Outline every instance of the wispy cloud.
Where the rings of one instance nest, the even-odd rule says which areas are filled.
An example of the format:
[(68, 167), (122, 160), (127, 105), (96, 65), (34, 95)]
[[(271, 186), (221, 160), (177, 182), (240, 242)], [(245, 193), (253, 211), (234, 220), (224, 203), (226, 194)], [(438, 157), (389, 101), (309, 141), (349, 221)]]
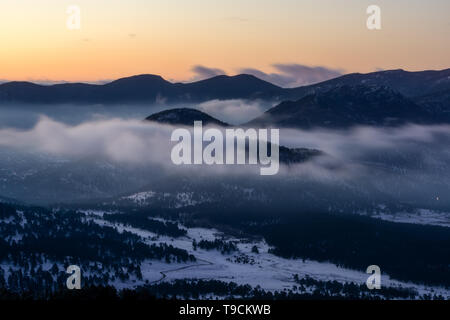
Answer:
[(194, 74), (193, 78), (192, 78), (188, 81), (197, 81), (209, 78), (220, 75), (224, 75), (227, 73), (223, 70), (218, 68), (210, 68), (205, 66), (199, 65), (195, 65), (197, 66), (192, 67), (192, 71)]
[(259, 116), (273, 106), (272, 104), (264, 101), (248, 101), (237, 99), (233, 99), (231, 100), (213, 100), (205, 102), (195, 106), (194, 107), (214, 117), (230, 124), (237, 125), (247, 122)]
[[(450, 126), (427, 126), (409, 125), (404, 127), (392, 128), (361, 127), (348, 130), (297, 130), (280, 130), (281, 144), (291, 147), (307, 147), (321, 150), (326, 154), (304, 163), (288, 167), (282, 166), (278, 175), (270, 181), (284, 183), (295, 180), (299, 183), (319, 183), (353, 195), (356, 191), (365, 194), (378, 194), (387, 199), (396, 199), (402, 202), (418, 202), (429, 203), (438, 200), (442, 205), (450, 203), (448, 196), (450, 192), (450, 155), (444, 147), (450, 143)], [(176, 167), (171, 163), (170, 154), (173, 144), (169, 138), (174, 127), (152, 123), (117, 119), (93, 121), (71, 126), (43, 117), (36, 126), (30, 130), (0, 129), (0, 147), (14, 148), (18, 150), (35, 151), (72, 159), (103, 159), (137, 167), (144, 165), (159, 171), (166, 167), (170, 173), (202, 172), (207, 179), (214, 179), (216, 175), (245, 174), (246, 181), (252, 177), (259, 178), (255, 168), (248, 166), (204, 166)], [(315, 190), (319, 199), (322, 188)], [(323, 197), (330, 196), (324, 191)]]
[(283, 64), (279, 63), (272, 66), (279, 72), (268, 73), (252, 68), (243, 68), (238, 71), (241, 73), (251, 74), (261, 79), (272, 83), (282, 87), (295, 87), (312, 84), (331, 79), (339, 76), (343, 74), (343, 70), (332, 69), (321, 66), (309, 66), (298, 64)]

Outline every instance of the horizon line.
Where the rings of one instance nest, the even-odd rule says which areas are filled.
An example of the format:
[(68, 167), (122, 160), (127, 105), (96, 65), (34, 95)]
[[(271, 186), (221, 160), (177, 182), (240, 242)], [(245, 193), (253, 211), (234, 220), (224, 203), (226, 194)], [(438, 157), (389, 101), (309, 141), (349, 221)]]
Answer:
[[(57, 85), (72, 84), (82, 84), (102, 86), (119, 80), (145, 76), (159, 77), (163, 80), (172, 84), (184, 84), (195, 83), (221, 77), (231, 78), (243, 75), (253, 77), (257, 79), (271, 84), (280, 88), (289, 89), (278, 85), (266, 80), (264, 80), (255, 75), (247, 73), (239, 73), (231, 75), (226, 74), (216, 75), (202, 79), (194, 80), (195, 81), (189, 80), (182, 81), (171, 79), (166, 79), (162, 75), (150, 73), (142, 73), (140, 74), (135, 74), (114, 79), (109, 79), (89, 81), (89, 80), (72, 81), (60, 80), (41, 80), (37, 79), (25, 80), (16, 80), (0, 79), (0, 86), (9, 83), (27, 83), (36, 85), (49, 87)], [(394, 69), (380, 70), (369, 72), (355, 72), (345, 73), (336, 77), (326, 80), (308, 84), (299, 87), (311, 85), (353, 74), (370, 74), (397, 71), (401, 71), (410, 73), (421, 72), (440, 72), (450, 70), (450, 66), (449, 68), (439, 69), (410, 70), (406, 70), (402, 68)]]

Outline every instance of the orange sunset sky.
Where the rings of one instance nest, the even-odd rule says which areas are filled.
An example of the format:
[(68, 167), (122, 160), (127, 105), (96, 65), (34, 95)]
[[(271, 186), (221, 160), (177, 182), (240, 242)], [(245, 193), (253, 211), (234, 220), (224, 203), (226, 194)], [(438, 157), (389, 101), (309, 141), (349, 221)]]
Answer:
[[(442, 69), (450, 67), (450, 0), (371, 0), (223, 0), (0, 0), (0, 79), (7, 80), (97, 81), (144, 73), (158, 74), (169, 80), (184, 81), (194, 78), (192, 67), (198, 65), (221, 69), (230, 74), (238, 73), (242, 68), (253, 68), (273, 73), (273, 64), (286, 63), (325, 67), (350, 72), (369, 72), (379, 69), (394, 69), (401, 68), (409, 70)], [(366, 28), (366, 9), (371, 3), (381, 6), (382, 30), (371, 31)], [(81, 10), (81, 30), (69, 30), (66, 25), (68, 16), (66, 10), (69, 5), (78, 5)]]

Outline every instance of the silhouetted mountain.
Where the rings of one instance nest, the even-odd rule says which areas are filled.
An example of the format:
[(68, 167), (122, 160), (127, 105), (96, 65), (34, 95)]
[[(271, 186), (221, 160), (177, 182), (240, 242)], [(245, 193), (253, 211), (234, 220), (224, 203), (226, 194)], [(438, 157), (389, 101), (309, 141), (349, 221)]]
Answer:
[(325, 81), (317, 84), (290, 89), (287, 89), (291, 98), (298, 99), (304, 96), (314, 93), (327, 91), (335, 87), (340, 87), (345, 85), (352, 86), (362, 85), (371, 86), (382, 86), (389, 87), (407, 97), (412, 98), (416, 98), (421, 96), (439, 92), (450, 89), (450, 69), (435, 71), (426, 71), (410, 72), (399, 69), (395, 70), (382, 71), (364, 74), (358, 73), (347, 74), (340, 77)]
[(159, 112), (150, 116), (145, 119), (151, 121), (168, 124), (175, 125), (179, 125), (192, 126), (195, 121), (202, 121), (203, 125), (214, 125), (226, 127), (228, 124), (216, 119), (205, 113), (198, 110), (187, 108), (176, 108)]
[(328, 127), (332, 128), (347, 127), (355, 125), (397, 125), (410, 122), (417, 123), (432, 123), (449, 121), (450, 119), (443, 119), (429, 112), (423, 107), (419, 106), (399, 93), (385, 86), (376, 86), (358, 85), (354, 86), (344, 85), (343, 86), (333, 87), (327, 91), (320, 91), (306, 96), (296, 101), (286, 101), (269, 110), (261, 116), (251, 121), (248, 125), (265, 126), (293, 127), (297, 128)]
[(191, 83), (171, 83), (156, 75), (139, 75), (121, 79), (102, 85), (75, 83), (69, 83), (53, 85), (40, 85), (27, 82), (11, 82), (0, 84), (0, 102), (35, 103), (104, 103), (108, 104), (130, 102), (140, 103), (191, 102), (202, 102), (215, 99), (273, 99), (282, 96), (283, 89), (250, 75), (224, 76), (218, 76), (202, 81)]
[[(102, 85), (98, 85), (78, 83), (70, 83), (54, 85), (40, 85), (27, 82), (12, 82), (0, 84), (0, 103), (24, 103), (37, 104), (41, 103), (50, 104), (62, 103), (85, 104), (146, 103), (146, 104), (183, 103), (199, 103), (215, 99), (242, 99), (253, 100), (257, 99), (278, 101), (289, 100), (295, 101), (313, 95), (321, 95), (336, 88), (365, 86), (366, 87), (390, 88), (406, 97), (416, 104), (423, 107), (442, 121), (448, 121), (450, 113), (450, 69), (438, 71), (409, 72), (402, 70), (381, 71), (365, 74), (353, 73), (312, 85), (289, 89), (279, 87), (250, 75), (227, 76), (223, 75), (192, 83), (172, 83), (157, 75), (141, 75), (124, 78)], [(383, 101), (372, 101), (372, 104), (379, 104)], [(427, 117), (422, 121), (428, 121)]]
[(446, 119), (450, 118), (450, 88), (442, 91), (432, 93), (421, 96), (415, 98), (415, 100), (418, 104), (422, 106), (431, 113), (439, 116), (439, 115)]
[(100, 87), (98, 99), (104, 102), (131, 101), (152, 101), (156, 102), (163, 100), (167, 97), (173, 96), (175, 93), (173, 84), (163, 79), (162, 77), (154, 75), (139, 75), (120, 79), (106, 84)]
[(245, 74), (240, 74), (242, 75), (230, 76), (221, 75), (205, 80), (187, 84), (182, 84), (183, 88), (187, 91), (191, 98), (195, 100), (206, 100), (221, 99), (219, 100), (243, 98), (244, 99), (273, 99), (282, 97), (284, 89), (262, 80), (254, 76)]

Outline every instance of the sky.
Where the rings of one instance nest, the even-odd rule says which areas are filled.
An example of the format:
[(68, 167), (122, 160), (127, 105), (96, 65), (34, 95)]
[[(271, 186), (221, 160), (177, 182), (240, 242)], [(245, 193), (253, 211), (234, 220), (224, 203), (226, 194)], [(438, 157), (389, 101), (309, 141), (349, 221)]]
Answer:
[[(38, 81), (102, 81), (143, 73), (158, 74), (171, 81), (190, 81), (219, 73), (236, 74), (243, 71), (260, 72), (273, 80), (280, 74), (287, 76), (296, 67), (297, 72), (324, 71), (332, 74), (393, 69), (417, 70), (450, 68), (450, 0), (222, 0), (0, 0), (0, 79)], [(374, 4), (381, 8), (381, 30), (370, 30), (366, 27), (367, 7)], [(66, 11), (69, 5), (77, 5), (81, 10), (80, 29), (68, 29), (67, 22), (69, 15)], [(292, 86), (313, 80), (298, 80), (279, 85)]]

